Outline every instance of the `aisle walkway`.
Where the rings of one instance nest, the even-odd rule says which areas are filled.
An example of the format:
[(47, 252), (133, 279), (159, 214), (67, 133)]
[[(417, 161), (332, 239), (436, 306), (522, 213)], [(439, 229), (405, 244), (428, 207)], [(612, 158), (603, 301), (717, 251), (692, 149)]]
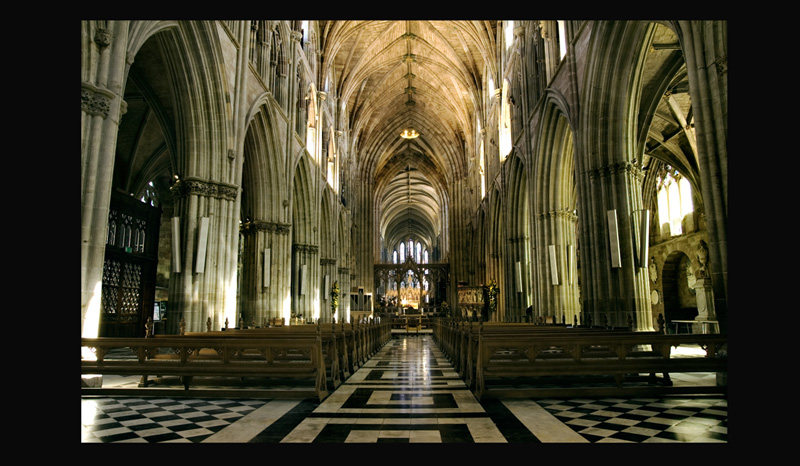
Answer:
[(92, 442), (361, 443), (455, 443), (634, 442), (727, 442), (727, 403), (724, 398), (704, 397), (672, 397), (661, 399), (485, 400), (479, 404), (428, 334), (394, 338), (321, 403), (310, 400), (191, 400), (155, 398), (82, 398), (82, 442)]

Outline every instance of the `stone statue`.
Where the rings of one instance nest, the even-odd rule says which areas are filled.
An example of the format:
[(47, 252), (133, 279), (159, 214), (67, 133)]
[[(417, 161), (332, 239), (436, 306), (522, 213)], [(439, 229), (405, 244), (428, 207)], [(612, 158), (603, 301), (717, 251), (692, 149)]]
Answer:
[(654, 283), (656, 283), (658, 278), (656, 265), (654, 257), (651, 257), (648, 269), (649, 276), (650, 280)]
[(701, 240), (696, 250), (696, 254), (698, 265), (697, 269), (695, 273), (696, 278), (707, 278), (708, 251), (707, 245), (704, 240)]

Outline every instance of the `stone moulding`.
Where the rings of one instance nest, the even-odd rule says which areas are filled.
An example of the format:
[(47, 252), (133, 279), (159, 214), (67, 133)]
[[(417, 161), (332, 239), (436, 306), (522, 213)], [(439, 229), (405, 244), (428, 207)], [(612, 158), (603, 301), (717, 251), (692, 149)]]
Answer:
[(307, 244), (295, 243), (293, 246), (293, 250), (297, 252), (301, 252), (305, 253), (316, 254), (319, 252), (319, 247), (311, 244)]
[(174, 195), (179, 198), (195, 195), (219, 198), (231, 201), (235, 200), (238, 194), (239, 189), (237, 186), (203, 180), (195, 178), (189, 178), (178, 181), (171, 189)]
[(265, 231), (272, 232), (284, 235), (288, 235), (291, 229), (291, 224), (286, 224), (275, 222), (255, 221), (250, 224), (249, 232)]

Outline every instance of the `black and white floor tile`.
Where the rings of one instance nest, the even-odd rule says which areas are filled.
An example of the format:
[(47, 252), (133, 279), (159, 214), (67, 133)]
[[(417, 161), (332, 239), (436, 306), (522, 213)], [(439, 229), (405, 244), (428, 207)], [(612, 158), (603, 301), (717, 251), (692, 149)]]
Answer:
[(640, 443), (665, 442), (727, 443), (727, 399), (711, 397), (682, 397), (626, 399), (596, 399), (476, 400), (428, 334), (414, 336), (396, 336), (321, 403), (315, 400), (249, 400), (101, 397), (82, 397), (82, 443), (98, 442), (103, 443), (131, 442), (150, 443), (180, 442), (187, 443), (367, 443), (372, 444), (395, 443), (600, 443), (617, 442)]

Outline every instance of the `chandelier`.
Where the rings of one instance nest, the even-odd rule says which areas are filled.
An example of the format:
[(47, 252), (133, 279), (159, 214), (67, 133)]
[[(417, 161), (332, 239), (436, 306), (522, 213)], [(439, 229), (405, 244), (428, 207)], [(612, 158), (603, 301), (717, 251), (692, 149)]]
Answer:
[(420, 134), (413, 129), (409, 130), (410, 129), (405, 129), (400, 135), (402, 138), (407, 139), (413, 139), (418, 137), (419, 135)]

